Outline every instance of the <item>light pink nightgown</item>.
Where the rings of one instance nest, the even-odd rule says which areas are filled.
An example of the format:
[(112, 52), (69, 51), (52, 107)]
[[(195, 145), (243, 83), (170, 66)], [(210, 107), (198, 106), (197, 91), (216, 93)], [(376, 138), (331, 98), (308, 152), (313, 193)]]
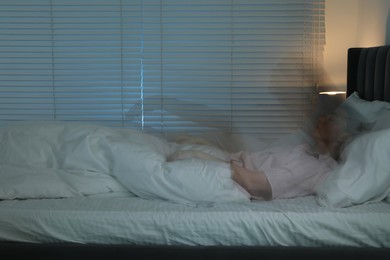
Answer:
[(242, 152), (236, 153), (232, 155), (231, 159), (240, 163), (246, 169), (257, 172), (262, 171), (266, 174), (272, 190), (272, 199), (281, 198), (290, 198), (309, 195), (314, 195), (315, 187), (330, 174), (337, 164), (337, 163), (332, 157), (311, 152), (309, 144), (301, 144), (292, 149), (287, 148), (270, 151), (254, 152), (256, 153)]

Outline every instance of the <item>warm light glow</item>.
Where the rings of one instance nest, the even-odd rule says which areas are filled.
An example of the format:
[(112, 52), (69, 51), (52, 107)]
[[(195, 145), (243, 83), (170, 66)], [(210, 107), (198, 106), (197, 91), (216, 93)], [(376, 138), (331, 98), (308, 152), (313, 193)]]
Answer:
[(323, 91), (318, 93), (321, 95), (335, 95), (342, 94), (346, 94), (346, 92), (344, 91)]

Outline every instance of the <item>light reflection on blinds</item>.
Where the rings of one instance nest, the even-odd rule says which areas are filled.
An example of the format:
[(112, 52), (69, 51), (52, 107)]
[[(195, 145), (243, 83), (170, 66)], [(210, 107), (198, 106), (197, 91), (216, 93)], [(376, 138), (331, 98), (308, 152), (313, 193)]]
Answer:
[(188, 133), (220, 131), (258, 135), (264, 138), (276, 138), (292, 131), (301, 125), (310, 106), (310, 96), (321, 74), (322, 50), (324, 43), (324, 0), (318, 0), (200, 0), (196, 1), (174, 0), (88, 0), (84, 1), (66, 0), (6, 0), (0, 2), (0, 118), (1, 124), (21, 120), (49, 120), (78, 121), (122, 127), (136, 127), (151, 132), (184, 132)]

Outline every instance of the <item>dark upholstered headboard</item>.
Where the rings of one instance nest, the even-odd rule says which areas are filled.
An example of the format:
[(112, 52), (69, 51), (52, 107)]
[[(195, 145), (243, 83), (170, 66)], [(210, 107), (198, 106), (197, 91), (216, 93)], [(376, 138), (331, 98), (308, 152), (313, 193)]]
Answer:
[(347, 84), (347, 96), (356, 91), (362, 99), (370, 101), (375, 100), (387, 101), (390, 102), (390, 45), (388, 46), (383, 46), (363, 48), (350, 48), (348, 51)]

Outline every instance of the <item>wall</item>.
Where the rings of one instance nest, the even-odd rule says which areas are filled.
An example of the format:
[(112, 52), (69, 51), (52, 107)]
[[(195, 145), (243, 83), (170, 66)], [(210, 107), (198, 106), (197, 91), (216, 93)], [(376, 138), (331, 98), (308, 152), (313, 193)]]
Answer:
[(390, 0), (360, 0), (358, 8), (358, 19), (357, 23), (358, 27), (363, 33), (357, 33), (357, 42), (358, 46), (369, 46), (380, 45), (390, 43), (389, 39), (390, 35), (389, 17), (390, 11)]
[(346, 79), (347, 51), (349, 47), (366, 47), (386, 44), (390, 44), (390, 0), (327, 0), (326, 5), (326, 34), (327, 42), (324, 52), (324, 62), (325, 78), (319, 85), (326, 86), (340, 90), (345, 90)]

